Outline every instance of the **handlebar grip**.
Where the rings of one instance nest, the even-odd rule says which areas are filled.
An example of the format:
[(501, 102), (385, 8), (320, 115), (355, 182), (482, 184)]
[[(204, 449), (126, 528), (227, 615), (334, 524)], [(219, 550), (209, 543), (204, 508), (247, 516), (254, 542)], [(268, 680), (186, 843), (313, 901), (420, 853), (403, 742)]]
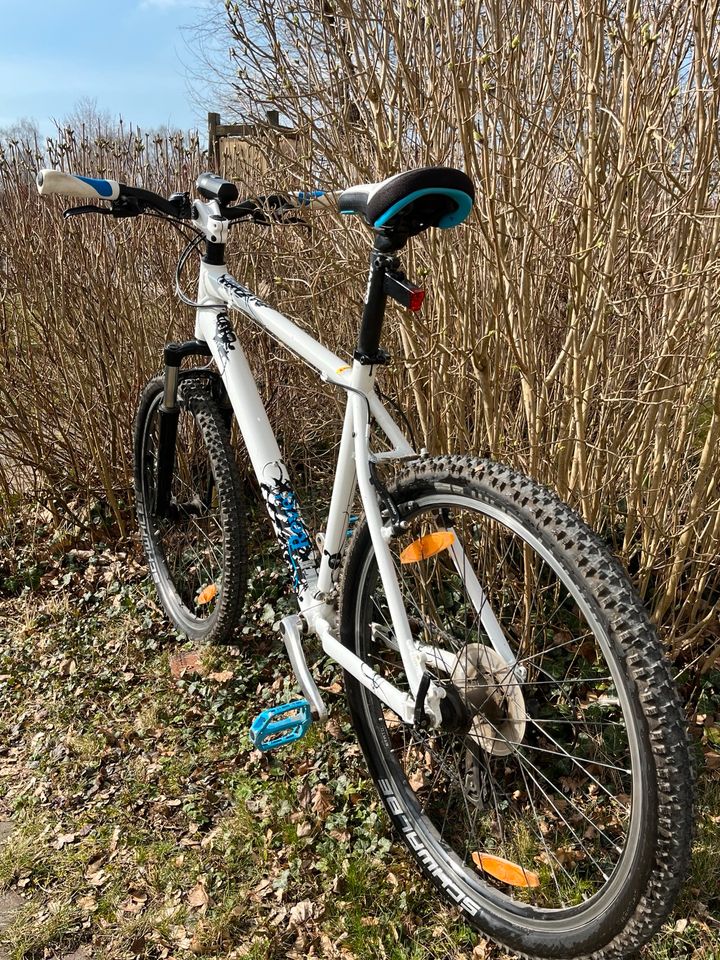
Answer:
[(75, 196), (88, 199), (115, 200), (119, 197), (121, 188), (119, 182), (112, 180), (86, 177), (50, 169), (43, 169), (38, 172), (36, 180), (39, 194), (44, 196), (51, 195), (58, 195)]

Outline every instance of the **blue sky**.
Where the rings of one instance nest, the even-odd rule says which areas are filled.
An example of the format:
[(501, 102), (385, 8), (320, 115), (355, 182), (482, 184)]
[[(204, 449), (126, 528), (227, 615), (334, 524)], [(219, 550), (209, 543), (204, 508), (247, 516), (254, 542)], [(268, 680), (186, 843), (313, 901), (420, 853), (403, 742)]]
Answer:
[(193, 61), (186, 44), (191, 36), (181, 30), (198, 22), (209, 4), (196, 0), (33, 0), (0, 0), (0, 128), (27, 116), (37, 121), (43, 133), (52, 133), (52, 120), (67, 115), (81, 98), (94, 100), (99, 110), (145, 128), (163, 126), (205, 128), (207, 105), (199, 106), (190, 93), (186, 66)]

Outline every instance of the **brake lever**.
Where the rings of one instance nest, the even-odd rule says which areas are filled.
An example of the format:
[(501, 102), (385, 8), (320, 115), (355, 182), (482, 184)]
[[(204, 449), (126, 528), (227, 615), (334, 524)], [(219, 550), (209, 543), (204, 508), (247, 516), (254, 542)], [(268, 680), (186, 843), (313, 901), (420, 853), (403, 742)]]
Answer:
[(64, 219), (68, 219), (72, 217), (90, 213), (95, 213), (105, 215), (111, 215), (113, 210), (106, 208), (91, 204), (66, 209), (63, 214)]
[(130, 197), (119, 197), (111, 203), (110, 208), (100, 206), (93, 204), (83, 205), (65, 210), (63, 215), (65, 219), (75, 216), (87, 214), (94, 214), (109, 215), (115, 218), (123, 218), (139, 216), (143, 212), (143, 208), (136, 198)]
[(111, 215), (116, 218), (123, 218), (139, 216), (143, 213), (145, 208), (136, 197), (121, 196), (112, 202), (110, 210)]
[(298, 205), (282, 194), (274, 194), (257, 197), (258, 204), (267, 211), (267, 215), (275, 222), (285, 224), (297, 224), (309, 228), (309, 226), (303, 218), (297, 215)]

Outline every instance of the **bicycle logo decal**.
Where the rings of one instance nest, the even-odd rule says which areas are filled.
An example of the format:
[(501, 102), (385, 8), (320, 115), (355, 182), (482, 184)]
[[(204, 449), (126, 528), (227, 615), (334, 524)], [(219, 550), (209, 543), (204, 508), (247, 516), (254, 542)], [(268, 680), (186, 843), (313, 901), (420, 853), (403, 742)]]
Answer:
[(224, 371), (227, 364), (229, 352), (235, 349), (235, 345), (238, 338), (226, 313), (218, 313), (216, 320), (216, 331), (213, 339), (218, 349), (222, 362), (221, 376)]
[(277, 474), (270, 483), (260, 483), (270, 517), (278, 537), (285, 546), (287, 559), (293, 573), (295, 591), (303, 592), (308, 586), (306, 570), (315, 569), (314, 547), (301, 515), (297, 497), (288, 480), (281, 464), (274, 464)]
[(269, 305), (262, 300), (249, 289), (225, 273), (217, 279), (218, 284), (226, 288), (234, 297), (242, 300), (248, 306), (253, 305), (268, 308)]

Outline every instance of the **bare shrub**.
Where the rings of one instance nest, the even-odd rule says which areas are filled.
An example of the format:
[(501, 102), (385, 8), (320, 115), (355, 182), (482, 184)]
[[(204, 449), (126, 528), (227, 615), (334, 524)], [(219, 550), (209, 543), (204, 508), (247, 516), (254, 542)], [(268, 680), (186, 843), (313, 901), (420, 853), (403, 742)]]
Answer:
[(41, 202), (34, 185), (34, 172), (42, 164), (145, 184), (166, 194), (193, 179), (199, 170), (201, 154), (197, 141), (187, 143), (182, 139), (144, 138), (132, 130), (107, 138), (90, 138), (66, 128), (41, 151), (36, 143), (9, 142), (0, 155), (0, 239), (3, 296), (0, 306), (0, 477), (7, 492), (18, 487), (51, 491), (50, 506), (67, 513), (99, 496), (124, 532), (128, 485), (131, 475), (129, 437), (139, 386), (160, 363), (162, 343), (185, 323), (172, 289), (172, 266), (180, 245), (171, 230), (149, 219), (107, 225), (98, 218), (78, 218), (64, 223), (61, 210), (72, 204), (60, 198)]
[[(35, 173), (42, 165), (143, 185), (162, 194), (192, 188), (199, 173), (207, 167), (207, 156), (196, 138), (149, 136), (121, 128), (112, 135), (64, 128), (42, 147), (35, 138), (13, 137), (0, 146), (0, 494), (0, 515), (16, 494), (32, 494), (83, 533), (93, 532), (92, 505), (124, 535), (132, 524), (130, 490), (132, 479), (131, 444), (133, 418), (141, 385), (161, 367), (164, 342), (191, 337), (195, 315), (174, 296), (174, 267), (185, 240), (166, 224), (150, 218), (117, 221), (91, 216), (63, 221), (62, 209), (75, 203), (71, 198), (39, 198), (35, 186)], [(319, 462), (326, 474), (331, 463), (326, 453), (333, 439), (326, 412), (338, 399), (326, 388), (308, 388), (298, 365), (238, 319), (239, 332), (250, 349), (251, 361), (287, 459), (306, 471)], [(293, 297), (294, 290), (313, 291), (320, 275), (332, 269), (332, 248), (326, 248), (320, 231), (310, 239), (305, 231), (242, 225), (232, 237), (230, 268), (267, 297), (283, 302), (298, 321), (311, 328), (311, 297)], [(337, 310), (337, 289), (327, 291), (324, 308)], [(185, 280), (192, 295), (193, 270), (189, 268)]]
[[(234, 169), (232, 152), (223, 161), (248, 195), (281, 188), (342, 187), (424, 164), (454, 164), (468, 171), (479, 189), (476, 210), (467, 226), (414, 240), (406, 258), (411, 277), (425, 280), (430, 295), (420, 316), (390, 311), (386, 342), (396, 360), (383, 374), (382, 388), (405, 404), (420, 441), (432, 451), (455, 449), (507, 460), (556, 488), (614, 543), (683, 664), (703, 655), (708, 670), (718, 650), (720, 595), (720, 382), (718, 142), (720, 24), (716, 3), (513, 0), (474, 2), (347, 0), (299, 5), (288, 0), (257, 0), (250, 14), (237, 4), (223, 5), (232, 65), (232, 100), (246, 120), (262, 120), (271, 107), (299, 134), (290, 152), (281, 138), (263, 137), (255, 146), (271, 160), (266, 169)], [(130, 422), (139, 384), (157, 367), (162, 341), (190, 332), (190, 316), (172, 296), (171, 271), (179, 241), (155, 223), (60, 222), (61, 202), (40, 204), (28, 186), (26, 150), (8, 147), (0, 161), (2, 304), (0, 315), (0, 481), (12, 488), (20, 464), (44, 479), (67, 506), (82, 488), (109, 502), (121, 524), (130, 476)], [(307, 233), (297, 228), (235, 233), (233, 271), (345, 357), (354, 344), (366, 273), (369, 233), (352, 219), (322, 213)], [(166, 193), (189, 187), (205, 161), (197, 143), (143, 140), (132, 132), (104, 142), (66, 131), (50, 146), (53, 165), (142, 183)], [(314, 393), (274, 343), (242, 328), (288, 459), (304, 463), (314, 450), (325, 464), (332, 461), (331, 392)]]
[[(264, 0), (251, 6), (225, 5), (231, 59), (237, 68), (230, 99), (251, 119), (273, 106), (299, 131), (293, 157), (281, 160), (287, 186), (337, 186), (380, 179), (400, 169), (423, 164), (457, 164), (472, 176), (480, 191), (471, 224), (448, 235), (434, 233), (414, 243), (409, 259), (416, 276), (427, 273), (431, 296), (421, 317), (396, 316), (389, 336), (402, 362), (391, 367), (385, 379), (397, 396), (412, 398), (413, 414), (429, 448), (472, 450), (508, 460), (554, 486), (615, 542), (678, 654), (709, 634), (713, 644), (720, 606), (720, 430), (718, 144), (720, 25), (717, 3), (509, 0), (488, 3), (378, 0), (337, 0), (300, 6), (288, 0)], [(367, 233), (354, 226), (328, 235), (335, 265), (323, 279), (328, 289), (340, 271), (355, 278), (356, 300), (362, 289)], [(339, 330), (335, 315), (325, 337), (353, 341), (353, 312)]]

